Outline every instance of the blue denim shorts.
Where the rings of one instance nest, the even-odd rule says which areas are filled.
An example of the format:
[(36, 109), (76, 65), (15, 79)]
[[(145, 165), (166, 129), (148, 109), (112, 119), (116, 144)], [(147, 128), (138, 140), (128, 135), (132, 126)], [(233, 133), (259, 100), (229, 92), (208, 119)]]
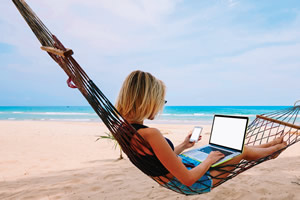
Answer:
[[(172, 178), (169, 182), (162, 186), (171, 189), (180, 193), (182, 193), (182, 192), (188, 195), (203, 193), (210, 192), (212, 188), (213, 184), (209, 171), (207, 171), (202, 177), (191, 186), (189, 187), (183, 184), (175, 177)], [(182, 158), (182, 161), (184, 164), (191, 165), (186, 168), (188, 169), (193, 169), (190, 166), (196, 166), (200, 164), (200, 162), (196, 161), (182, 155), (178, 155)]]

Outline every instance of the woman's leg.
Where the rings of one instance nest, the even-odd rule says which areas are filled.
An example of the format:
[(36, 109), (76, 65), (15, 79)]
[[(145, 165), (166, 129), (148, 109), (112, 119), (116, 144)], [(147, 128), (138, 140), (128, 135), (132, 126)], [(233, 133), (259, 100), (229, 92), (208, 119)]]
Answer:
[[(235, 165), (239, 163), (242, 159), (249, 160), (254, 160), (265, 157), (285, 147), (286, 147), (286, 142), (283, 142), (278, 144), (264, 148), (245, 146), (242, 154), (236, 157), (221, 165), (222, 166), (231, 165)], [(231, 172), (226, 173), (219, 171), (215, 170), (211, 170), (210, 173), (212, 177), (216, 177), (221, 179), (217, 179), (213, 178), (213, 185), (214, 185), (220, 182), (222, 179), (227, 177), (230, 173)], [(221, 169), (224, 169), (222, 170), (230, 171), (234, 170), (235, 167), (233, 166), (229, 166)]]

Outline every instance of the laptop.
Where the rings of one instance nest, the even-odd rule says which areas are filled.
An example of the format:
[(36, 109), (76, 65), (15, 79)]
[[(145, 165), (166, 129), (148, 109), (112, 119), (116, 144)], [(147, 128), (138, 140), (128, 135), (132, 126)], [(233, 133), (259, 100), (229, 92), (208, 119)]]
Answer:
[(211, 167), (215, 167), (241, 154), (243, 151), (244, 144), (246, 133), (249, 118), (244, 116), (217, 115), (214, 115), (213, 123), (210, 137), (209, 144), (183, 153), (182, 155), (190, 158), (200, 162), (203, 162), (211, 151), (218, 151), (222, 152), (225, 156), (221, 159), (212, 165)]

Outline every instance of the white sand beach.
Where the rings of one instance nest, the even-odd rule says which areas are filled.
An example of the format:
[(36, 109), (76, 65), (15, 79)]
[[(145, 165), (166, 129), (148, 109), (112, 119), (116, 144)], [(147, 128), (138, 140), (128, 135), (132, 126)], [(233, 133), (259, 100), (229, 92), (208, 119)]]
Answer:
[[(106, 140), (95, 141), (98, 135), (104, 135), (107, 130), (103, 123), (31, 121), (0, 121), (0, 200), (28, 199), (45, 200), (70, 199), (75, 200), (95, 199), (107, 199), (111, 200), (124, 199), (222, 199), (281, 199), (295, 200), (300, 198), (300, 143), (296, 144), (285, 151), (276, 159), (261, 164), (241, 174), (206, 194), (191, 196), (185, 196), (168, 190), (160, 186), (134, 167), (126, 157), (118, 161), (119, 150), (113, 148), (113, 142)], [(181, 142), (194, 125), (158, 124), (151, 124), (151, 126), (160, 129), (165, 136), (171, 139), (175, 145)], [(206, 144), (210, 127), (205, 125), (203, 140), (196, 145), (200, 146)]]

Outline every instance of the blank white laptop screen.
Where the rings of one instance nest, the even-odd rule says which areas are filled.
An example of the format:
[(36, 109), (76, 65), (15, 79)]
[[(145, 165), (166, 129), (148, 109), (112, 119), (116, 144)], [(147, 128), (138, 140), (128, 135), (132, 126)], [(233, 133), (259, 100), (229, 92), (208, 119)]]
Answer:
[(210, 139), (210, 143), (215, 144), (234, 149), (239, 150), (241, 151), (243, 147), (245, 131), (247, 124), (247, 119), (241, 118), (232, 118), (228, 117), (215, 116), (214, 122)]

